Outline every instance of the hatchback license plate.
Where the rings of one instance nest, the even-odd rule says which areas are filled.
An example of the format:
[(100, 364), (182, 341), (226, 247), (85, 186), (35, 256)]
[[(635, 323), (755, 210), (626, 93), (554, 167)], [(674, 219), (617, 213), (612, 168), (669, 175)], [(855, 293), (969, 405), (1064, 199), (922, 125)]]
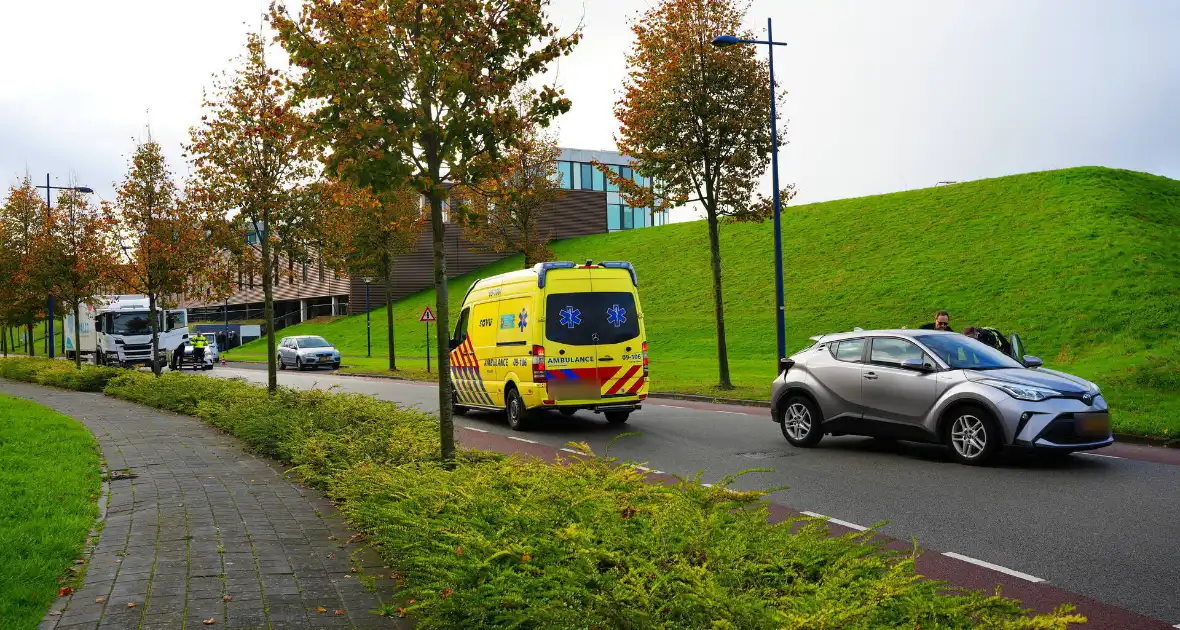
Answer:
[(1104, 437), (1109, 435), (1111, 427), (1110, 417), (1108, 412), (1097, 413), (1075, 414), (1075, 430), (1079, 435), (1088, 436), (1099, 436)]

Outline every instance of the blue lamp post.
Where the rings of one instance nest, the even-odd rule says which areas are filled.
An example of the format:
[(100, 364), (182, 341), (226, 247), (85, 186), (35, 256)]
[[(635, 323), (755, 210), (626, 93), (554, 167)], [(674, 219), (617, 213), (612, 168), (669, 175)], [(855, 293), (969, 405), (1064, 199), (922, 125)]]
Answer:
[[(54, 358), (54, 340), (55, 336), (54, 323), (54, 318), (55, 306), (54, 297), (51, 292), (47, 297), (47, 318), (46, 341), (46, 353), (49, 358)], [(51, 209), (51, 198), (52, 190), (68, 190), (83, 193), (94, 193), (93, 189), (86, 187), (62, 187), (52, 186), (50, 182), (50, 176), (47, 172), (45, 186), (36, 186), (36, 188), (45, 188), (46, 192), (47, 208)], [(63, 349), (64, 347), (64, 339), (65, 331), (63, 331)], [(32, 341), (30, 338), (30, 346)]]
[(781, 225), (781, 206), (778, 161), (778, 144), (773, 52), (775, 46), (786, 46), (786, 42), (774, 42), (772, 32), (772, 21), (768, 18), (767, 22), (768, 26), (767, 41), (743, 39), (732, 35), (720, 35), (711, 42), (716, 46), (725, 47), (740, 44), (760, 44), (768, 46), (770, 81), (770, 123), (772, 143), (773, 213), (775, 257), (776, 316), (778, 363), (786, 357), (785, 326)]
[(367, 357), (371, 358), (371, 322), (370, 289), (370, 285), (372, 281), (372, 277), (364, 277), (366, 301), (365, 305), (366, 313), (366, 325), (367, 347)]

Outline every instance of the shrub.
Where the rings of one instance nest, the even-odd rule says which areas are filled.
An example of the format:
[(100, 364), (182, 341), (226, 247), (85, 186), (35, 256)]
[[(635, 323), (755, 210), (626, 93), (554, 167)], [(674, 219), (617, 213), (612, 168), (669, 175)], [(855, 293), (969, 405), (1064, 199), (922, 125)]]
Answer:
[(127, 371), (118, 368), (84, 365), (79, 369), (72, 362), (42, 358), (9, 358), (0, 360), (0, 377), (72, 390), (88, 392), (102, 392), (109, 380)]
[(833, 539), (822, 523), (805, 519), (770, 525), (762, 493), (703, 487), (693, 478), (671, 487), (645, 483), (641, 472), (605, 458), (571, 459), (564, 466), (508, 457), (501, 461), (469, 463), (449, 471), (429, 461), (388, 468), (361, 462), (333, 485), (348, 519), (365, 530), (400, 570), (410, 604), (404, 609), (424, 628), (485, 627), (554, 628), (970, 628), (1061, 628), (1082, 618), (1063, 612), (1028, 618), (1012, 600), (972, 593), (948, 593), (941, 584), (917, 576), (912, 555), (888, 551), (861, 533)]

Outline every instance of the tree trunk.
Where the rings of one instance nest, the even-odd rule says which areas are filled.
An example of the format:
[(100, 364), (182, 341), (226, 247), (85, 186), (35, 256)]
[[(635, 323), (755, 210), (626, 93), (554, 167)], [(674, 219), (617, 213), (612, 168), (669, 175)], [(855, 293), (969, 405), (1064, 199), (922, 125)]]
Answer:
[(385, 305), (387, 312), (387, 324), (389, 371), (396, 371), (395, 340), (392, 291), (392, 264), (388, 252), (383, 254), (384, 280), (384, 291)]
[(34, 327), (32, 317), (30, 317), (27, 326), (26, 340), (28, 356), (35, 357)]
[(270, 225), (270, 219), (269, 212), (263, 211), (263, 228), (261, 236), (261, 257), (263, 262), (262, 277), (264, 300), (263, 319), (266, 326), (268, 365), (267, 387), (270, 394), (274, 395), (277, 391), (277, 374), (273, 292), (273, 263), (271, 259), (271, 245), (269, 241)]
[(159, 348), (159, 342), (158, 317), (156, 313), (157, 296), (155, 292), (149, 290), (148, 294), (149, 300), (149, 319), (152, 337), (152, 347), (150, 360), (153, 374), (158, 377), (161, 375), (161, 366), (158, 360)]
[(719, 246), (719, 225), (717, 215), (713, 212), (708, 212), (708, 220), (713, 288), (713, 296), (717, 334), (717, 339), (719, 378), (718, 388), (724, 390), (733, 389), (728, 363), (724, 316), (720, 247)]
[(80, 304), (74, 305), (74, 351), (73, 349), (76, 369), (81, 370), (80, 331)]
[[(430, 196), (433, 239), (434, 269), (436, 296), (436, 333), (439, 388), (439, 408), (441, 455), (444, 462), (450, 464), (455, 460), (455, 450), (452, 411), (452, 396), (449, 369), (449, 339), (445, 332), (449, 330), (449, 307), (448, 286), (446, 270), (445, 227), (442, 216), (443, 192), (436, 187), (432, 191)], [(431, 165), (432, 181), (437, 182), (441, 166)]]
[(0, 330), (0, 352), (6, 359), (8, 355), (8, 347), (7, 343), (8, 337), (8, 328), (5, 324)]

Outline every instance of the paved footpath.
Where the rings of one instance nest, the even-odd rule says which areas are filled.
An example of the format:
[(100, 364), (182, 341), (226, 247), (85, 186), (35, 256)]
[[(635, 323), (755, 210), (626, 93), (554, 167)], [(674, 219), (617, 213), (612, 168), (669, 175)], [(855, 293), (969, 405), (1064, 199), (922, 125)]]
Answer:
[(95, 394), (69, 392), (0, 380), (0, 392), (43, 404), (84, 423), (96, 437), (111, 472), (129, 472), (132, 477), (112, 476), (103, 530), (88, 565), (84, 585), (50, 611), (39, 628), (62, 630), (101, 629), (264, 628), (396, 628), (401, 620), (375, 615), (383, 597), (388, 600), (394, 585), (387, 577), (377, 580), (375, 593), (359, 577), (383, 571), (376, 554), (348, 541), (350, 534), (332, 504), (314, 490), (302, 488), (283, 476), (281, 467), (246, 452), (241, 442), (195, 419), (155, 410)]

